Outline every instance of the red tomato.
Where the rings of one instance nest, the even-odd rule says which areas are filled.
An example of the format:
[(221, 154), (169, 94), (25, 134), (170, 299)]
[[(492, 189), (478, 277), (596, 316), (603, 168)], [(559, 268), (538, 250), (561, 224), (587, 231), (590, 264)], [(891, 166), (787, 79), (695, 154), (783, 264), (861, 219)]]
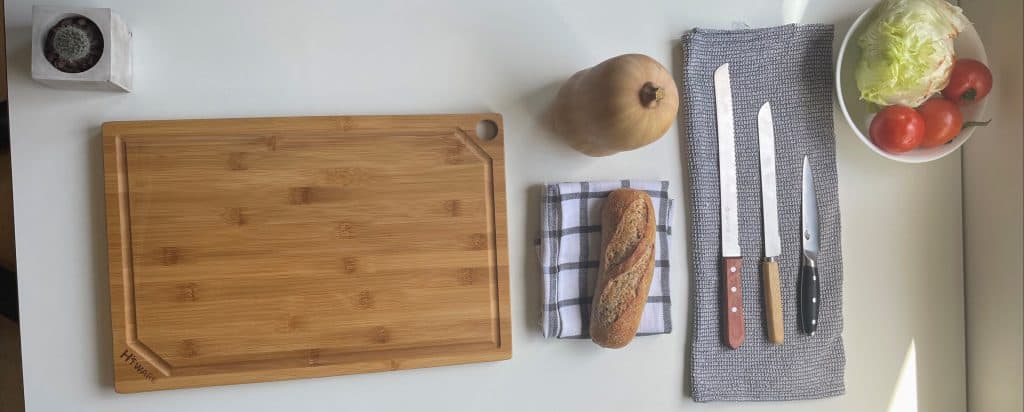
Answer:
[(902, 153), (916, 148), (921, 142), (924, 135), (925, 125), (923, 117), (915, 110), (906, 106), (895, 105), (886, 107), (876, 114), (871, 123), (869, 133), (874, 144), (886, 152), (895, 153)]
[(930, 99), (917, 108), (924, 121), (924, 135), (920, 147), (927, 148), (940, 146), (952, 140), (961, 130), (963, 123), (963, 118), (958, 106), (953, 102), (943, 97), (935, 97)]
[(981, 62), (971, 59), (958, 59), (954, 63), (948, 84), (942, 92), (945, 97), (959, 104), (967, 104), (979, 101), (986, 97), (991, 90), (993, 80), (991, 71)]

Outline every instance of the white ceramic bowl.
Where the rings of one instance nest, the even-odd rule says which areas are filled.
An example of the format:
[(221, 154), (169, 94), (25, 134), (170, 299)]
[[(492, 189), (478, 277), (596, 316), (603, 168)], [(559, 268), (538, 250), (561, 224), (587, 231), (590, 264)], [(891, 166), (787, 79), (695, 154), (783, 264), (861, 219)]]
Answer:
[[(854, 73), (861, 54), (857, 41), (863, 28), (867, 23), (868, 16), (873, 8), (869, 8), (857, 18), (847, 33), (841, 45), (837, 60), (835, 77), (837, 94), (840, 107), (845, 119), (862, 142), (880, 155), (893, 160), (910, 163), (922, 163), (941, 158), (955, 151), (973, 134), (975, 127), (968, 127), (949, 143), (936, 148), (920, 148), (902, 153), (888, 153), (875, 146), (869, 135), (869, 127), (874, 114), (869, 112), (868, 104), (860, 100)], [(955, 40), (954, 45), (958, 58), (971, 58), (988, 65), (987, 57), (982, 43), (973, 26), (969, 25)], [(964, 121), (986, 121), (987, 98), (978, 103), (961, 107)]]

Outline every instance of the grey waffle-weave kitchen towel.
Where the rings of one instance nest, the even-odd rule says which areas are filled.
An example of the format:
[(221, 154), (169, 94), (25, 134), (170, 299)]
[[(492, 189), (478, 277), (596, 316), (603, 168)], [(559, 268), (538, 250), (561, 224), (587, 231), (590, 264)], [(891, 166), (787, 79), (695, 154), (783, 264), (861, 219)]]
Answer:
[[(682, 36), (683, 62), (683, 112), (687, 136), (691, 197), (694, 294), (691, 356), (692, 390), (696, 401), (737, 400), (786, 400), (820, 398), (844, 394), (845, 357), (842, 340), (842, 269), (840, 245), (840, 218), (833, 124), (832, 94), (833, 76), (832, 55), (833, 27), (829, 25), (789, 25), (762, 29), (724, 30), (696, 29)], [(713, 70), (729, 62), (734, 110), (739, 219), (746, 340), (737, 351), (724, 346), (720, 326), (720, 266), (721, 248), (718, 152)], [(763, 250), (757, 111), (765, 101), (771, 103), (775, 128), (779, 217), (782, 245), (780, 265), (785, 329), (784, 345), (768, 343), (764, 317), (760, 267)], [(817, 332), (812, 338), (801, 331), (798, 322), (798, 278), (800, 259), (802, 160), (809, 155), (814, 177), (821, 232), (819, 267), (821, 302)]]
[(542, 215), (537, 247), (542, 269), (541, 273), (543, 289), (542, 330), (545, 337), (570, 338), (589, 338), (590, 309), (598, 271), (601, 240), (601, 214), (605, 200), (611, 191), (625, 187), (646, 191), (651, 197), (656, 213), (655, 272), (637, 334), (639, 336), (670, 333), (672, 329), (671, 316), (671, 301), (669, 293), (669, 253), (673, 202), (668, 196), (668, 181), (623, 181), (565, 183), (545, 185), (541, 203)]

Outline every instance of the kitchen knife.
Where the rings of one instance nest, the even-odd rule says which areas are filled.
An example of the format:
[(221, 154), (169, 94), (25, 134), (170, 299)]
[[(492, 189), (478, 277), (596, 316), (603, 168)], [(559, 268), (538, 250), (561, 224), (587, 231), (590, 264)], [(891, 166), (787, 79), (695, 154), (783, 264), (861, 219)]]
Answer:
[(735, 150), (734, 143), (733, 110), (729, 70), (727, 63), (717, 68), (714, 74), (715, 104), (716, 109), (719, 152), (719, 164), (722, 243), (722, 316), (723, 338), (727, 346), (733, 349), (739, 348), (745, 339), (741, 277), (742, 261), (739, 241)]
[(758, 111), (758, 132), (760, 159), (764, 248), (764, 259), (761, 266), (765, 313), (769, 340), (776, 345), (784, 342), (784, 329), (779, 272), (778, 258), (781, 254), (781, 243), (779, 229), (777, 206), (775, 149), (775, 142), (772, 113), (770, 103), (766, 101)]
[(808, 158), (805, 156), (803, 166), (802, 211), (802, 243), (803, 247), (800, 277), (800, 300), (801, 324), (804, 331), (813, 336), (818, 325), (818, 311), (820, 303), (820, 290), (817, 263), (819, 248), (819, 229), (817, 209), (813, 178)]

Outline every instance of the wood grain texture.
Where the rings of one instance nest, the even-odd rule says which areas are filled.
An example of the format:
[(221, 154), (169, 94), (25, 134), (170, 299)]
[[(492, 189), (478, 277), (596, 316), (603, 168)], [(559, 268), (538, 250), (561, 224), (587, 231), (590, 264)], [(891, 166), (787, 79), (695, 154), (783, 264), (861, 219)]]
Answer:
[(733, 349), (739, 348), (745, 339), (742, 281), (742, 257), (724, 257), (722, 261), (722, 322), (723, 340), (726, 345)]
[(5, 149), (0, 155), (0, 267), (12, 272), (17, 272), (15, 239), (14, 216), (13, 191), (11, 169), (11, 153)]
[(21, 342), (20, 325), (0, 315), (0, 411), (11, 412), (25, 412)]
[(766, 326), (768, 333), (769, 341), (775, 344), (782, 344), (784, 341), (784, 321), (781, 294), (780, 275), (778, 262), (773, 260), (764, 260), (762, 263), (762, 285), (764, 297), (764, 306), (765, 310)]
[[(511, 358), (511, 345), (502, 118), (497, 114), (467, 115), (325, 117), (118, 122), (103, 125), (115, 388), (120, 393), (392, 370)], [(476, 136), (476, 124), (483, 119), (497, 124), (497, 136), (489, 140)]]

